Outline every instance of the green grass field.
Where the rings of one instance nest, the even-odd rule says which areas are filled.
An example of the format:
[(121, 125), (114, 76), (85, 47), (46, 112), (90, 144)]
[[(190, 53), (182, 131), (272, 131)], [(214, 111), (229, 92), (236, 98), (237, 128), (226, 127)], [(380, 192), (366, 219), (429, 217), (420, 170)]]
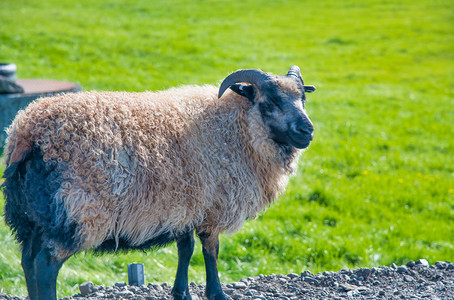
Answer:
[[(86, 90), (118, 90), (137, 91), (162, 89), (181, 84), (217, 84), (232, 71), (243, 68), (259, 68), (265, 71), (282, 74), (294, 63), (300, 66), (306, 83), (317, 85), (317, 92), (309, 95), (308, 112), (316, 127), (315, 139), (300, 161), (300, 167), (282, 198), (256, 220), (247, 222), (244, 228), (233, 236), (222, 236), (219, 268), (222, 282), (236, 281), (243, 277), (274, 273), (336, 271), (346, 266), (350, 268), (404, 263), (424, 257), (432, 263), (439, 260), (454, 261), (454, 34), (454, 2), (428, 0), (380, 1), (275, 1), (266, 4), (257, 0), (235, 1), (130, 1), (2, 0), (0, 14), (0, 61), (17, 63), (19, 78), (47, 78), (77, 82)], [(89, 253), (82, 253), (70, 259), (61, 270), (58, 289), (60, 297), (78, 293), (77, 284), (86, 281), (107, 285), (127, 280), (126, 265), (133, 262), (145, 263), (146, 282), (173, 282), (177, 264), (176, 245), (155, 251), (96, 257)], [(0, 221), (0, 293), (27, 295), (18, 247), (5, 224)], [(190, 281), (204, 282), (204, 264), (199, 242), (191, 262)], [(0, 212), (5, 200), (0, 195)]]

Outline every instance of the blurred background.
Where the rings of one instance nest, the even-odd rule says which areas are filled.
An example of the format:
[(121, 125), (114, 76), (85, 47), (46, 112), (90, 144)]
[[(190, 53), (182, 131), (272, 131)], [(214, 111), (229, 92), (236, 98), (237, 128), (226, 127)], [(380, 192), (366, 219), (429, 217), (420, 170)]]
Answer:
[[(219, 84), (230, 72), (244, 68), (257, 68), (277, 74), (285, 74), (293, 64), (300, 66), (306, 84), (315, 84), (318, 92), (308, 95), (307, 111), (315, 126), (315, 138), (309, 149), (303, 154), (297, 174), (292, 178), (286, 193), (257, 220), (248, 221), (243, 229), (232, 236), (222, 235), (219, 264), (221, 282), (228, 282), (259, 274), (337, 271), (344, 267), (354, 268), (406, 263), (424, 257), (432, 264), (440, 260), (454, 261), (454, 34), (454, 2), (450, 0), (314, 1), (203, 0), (199, 1), (43, 0), (0, 0), (0, 62), (16, 63), (18, 78), (42, 78), (76, 82), (85, 90), (141, 91), (162, 89), (185, 84)], [(96, 257), (91, 253), (80, 253), (63, 266), (58, 279), (59, 298), (78, 293), (77, 284), (87, 281), (105, 285), (127, 280), (127, 263), (145, 263), (145, 282), (173, 284), (177, 263), (176, 245), (158, 250)], [(25, 282), (20, 264), (20, 251), (3, 219), (0, 223), (0, 292), (26, 296)], [(205, 279), (203, 257), (198, 242), (191, 264), (189, 280), (202, 284)], [(0, 212), (3, 212), (4, 198), (0, 192)], [(5, 167), (4, 158), (0, 163), (0, 175)]]

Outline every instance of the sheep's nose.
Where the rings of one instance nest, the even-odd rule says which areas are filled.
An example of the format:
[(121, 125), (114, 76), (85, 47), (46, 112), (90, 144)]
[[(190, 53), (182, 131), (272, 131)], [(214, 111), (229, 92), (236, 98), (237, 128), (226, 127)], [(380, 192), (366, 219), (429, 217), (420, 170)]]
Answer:
[(308, 147), (313, 139), (313, 132), (314, 128), (311, 122), (307, 120), (304, 120), (304, 121), (292, 123), (290, 126), (289, 135), (290, 143), (297, 148), (301, 149), (306, 148)]
[(295, 133), (307, 136), (310, 136), (311, 141), (313, 138), (313, 134), (314, 128), (312, 122), (309, 120), (303, 120), (305, 121), (297, 122), (293, 123), (291, 126), (292, 131)]
[(308, 135), (310, 135), (312, 141), (313, 135), (313, 127), (298, 127), (294, 130), (297, 132), (301, 134)]

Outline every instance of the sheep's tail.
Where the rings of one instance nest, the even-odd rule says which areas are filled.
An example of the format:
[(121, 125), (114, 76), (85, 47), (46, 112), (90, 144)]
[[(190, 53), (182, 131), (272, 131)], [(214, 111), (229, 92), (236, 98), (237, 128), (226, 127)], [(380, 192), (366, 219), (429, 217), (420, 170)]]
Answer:
[(28, 217), (24, 217), (24, 208), (27, 207), (26, 200), (23, 193), (24, 189), (24, 178), (25, 162), (32, 156), (32, 149), (24, 147), (19, 142), (18, 147), (14, 147), (12, 152), (7, 154), (7, 166), (3, 174), (4, 182), (0, 187), (0, 190), (3, 191), (5, 198), (4, 216), (6, 224), (12, 229), (19, 243), (22, 243), (31, 235), (33, 226)]
[(29, 156), (33, 149), (31, 145), (28, 141), (23, 138), (10, 136), (7, 140), (6, 155), (7, 158), (6, 163), (7, 167), (4, 173), (3, 177), (6, 178), (9, 176), (7, 175), (15, 172), (17, 168), (20, 164), (22, 162)]

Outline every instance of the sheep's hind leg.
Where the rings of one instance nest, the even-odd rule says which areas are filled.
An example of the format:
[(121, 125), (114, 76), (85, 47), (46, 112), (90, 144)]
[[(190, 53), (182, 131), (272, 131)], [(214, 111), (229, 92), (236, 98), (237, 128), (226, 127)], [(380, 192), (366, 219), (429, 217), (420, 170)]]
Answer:
[(38, 229), (35, 227), (29, 239), (22, 242), (22, 255), (21, 264), (24, 271), (25, 278), (29, 297), (30, 300), (38, 300), (37, 287), (37, 280), (34, 261), (38, 251), (40, 250), (41, 244), (41, 238), (38, 233)]
[(200, 233), (197, 233), (202, 243), (203, 249), (202, 249), (204, 257), (206, 270), (206, 290), (205, 294), (209, 300), (225, 300), (229, 298), (223, 293), (218, 275), (217, 262), (219, 250), (219, 239), (218, 235), (214, 235), (204, 232)]
[(182, 236), (177, 239), (178, 255), (178, 267), (175, 282), (172, 291), (173, 296), (175, 300), (191, 300), (192, 298), (189, 292), (188, 283), (188, 271), (190, 260), (192, 256), (194, 249), (194, 240), (193, 231), (191, 231), (186, 234)]
[(67, 258), (59, 260), (51, 255), (50, 249), (44, 246), (37, 255), (35, 259), (34, 265), (36, 277), (38, 299), (43, 300), (56, 300), (56, 285), (58, 273), (60, 269), (64, 262)]

